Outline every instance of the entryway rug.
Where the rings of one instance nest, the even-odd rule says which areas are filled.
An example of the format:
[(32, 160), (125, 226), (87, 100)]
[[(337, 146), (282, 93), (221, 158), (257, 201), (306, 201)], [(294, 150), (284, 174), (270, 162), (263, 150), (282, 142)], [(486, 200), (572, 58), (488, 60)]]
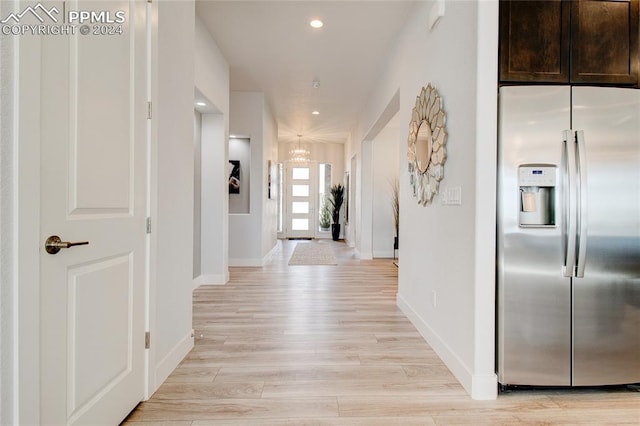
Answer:
[(310, 242), (306, 243), (298, 242), (288, 264), (291, 265), (337, 265), (337, 260), (329, 243)]

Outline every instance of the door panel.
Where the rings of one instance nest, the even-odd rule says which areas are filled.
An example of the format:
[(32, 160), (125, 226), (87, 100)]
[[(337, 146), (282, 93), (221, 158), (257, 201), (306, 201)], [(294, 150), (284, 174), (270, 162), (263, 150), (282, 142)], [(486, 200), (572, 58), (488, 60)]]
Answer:
[(146, 128), (146, 7), (144, 1), (87, 2), (66, 2), (66, 10), (126, 11), (122, 35), (75, 35), (42, 37), (41, 108), (41, 243), (52, 235), (59, 235), (63, 241), (88, 241), (89, 245), (61, 249), (58, 254), (49, 254), (41, 248), (41, 419), (43, 424), (118, 424), (143, 397), (144, 381), (145, 244), (147, 139)]
[[(130, 332), (133, 310), (131, 294), (134, 286), (130, 272), (133, 266), (133, 260), (131, 254), (80, 266), (69, 268), (69, 276), (68, 304), (69, 308), (68, 331), (69, 350), (71, 351), (68, 382), (71, 386), (68, 393), (74, 397), (69, 402), (69, 411), (74, 412), (80, 410), (100, 394), (104, 387), (108, 388), (117, 384), (132, 368), (131, 361), (133, 357)], [(101, 336), (100, 345), (94, 345), (94, 336)], [(127, 351), (119, 350), (127, 347)]]
[[(498, 226), (498, 370), (500, 383), (516, 385), (569, 385), (571, 369), (570, 360), (571, 325), (570, 296), (570, 279), (563, 276), (562, 230), (560, 226), (540, 228), (519, 227), (520, 195), (518, 184), (518, 166), (524, 164), (554, 164), (558, 169), (555, 205), (559, 207), (560, 169), (563, 149), (562, 132), (570, 126), (570, 91), (568, 87), (522, 86), (518, 87), (501, 87), (500, 92)], [(560, 209), (557, 208), (555, 223), (560, 224)]]
[(586, 246), (585, 278), (574, 278), (573, 292), (574, 308), (574, 385), (598, 385), (640, 382), (640, 139), (640, 91), (632, 89), (573, 87), (573, 128), (583, 130), (586, 149), (586, 226), (587, 233), (581, 240)]
[[(85, 36), (72, 38), (70, 52), (70, 128), (77, 130), (71, 133), (71, 160), (75, 167), (71, 170), (70, 191), (74, 213), (85, 214), (103, 214), (107, 208), (110, 213), (116, 212), (129, 214), (131, 207), (131, 154), (134, 141), (129, 132), (129, 122), (133, 105), (129, 102), (132, 85), (129, 74), (131, 66), (129, 39), (125, 36), (94, 36), (89, 40)], [(96, 171), (95, 164), (109, 165)], [(100, 76), (100, 84), (96, 84), (96, 76)], [(100, 3), (92, 3), (98, 8), (102, 7)], [(83, 2), (83, 8), (92, 6)]]

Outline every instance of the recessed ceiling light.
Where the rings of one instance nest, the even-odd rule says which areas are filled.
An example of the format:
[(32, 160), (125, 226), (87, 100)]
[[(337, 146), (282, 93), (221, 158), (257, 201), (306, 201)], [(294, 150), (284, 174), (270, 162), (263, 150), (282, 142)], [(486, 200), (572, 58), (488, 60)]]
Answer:
[(310, 22), (311, 27), (316, 28), (320, 28), (323, 26), (323, 22), (322, 21), (318, 19), (315, 19), (311, 21)]
[(318, 115), (320, 114), (319, 111), (315, 110), (312, 112), (312, 115)]
[(204, 102), (196, 102), (196, 105), (199, 106), (205, 106), (208, 105)]

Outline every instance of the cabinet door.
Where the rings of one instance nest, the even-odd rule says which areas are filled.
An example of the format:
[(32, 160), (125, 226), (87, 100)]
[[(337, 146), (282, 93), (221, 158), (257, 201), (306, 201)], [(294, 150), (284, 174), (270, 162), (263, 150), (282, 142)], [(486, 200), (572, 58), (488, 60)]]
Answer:
[(500, 0), (500, 82), (569, 82), (570, 18), (571, 8), (569, 2), (560, 0), (532, 1), (522, 1)]
[(571, 83), (597, 83), (623, 85), (637, 85), (638, 81), (639, 32), (638, 25), (639, 15), (638, 0), (583, 0), (572, 2), (572, 15), (571, 30), (572, 34), (571, 61)]

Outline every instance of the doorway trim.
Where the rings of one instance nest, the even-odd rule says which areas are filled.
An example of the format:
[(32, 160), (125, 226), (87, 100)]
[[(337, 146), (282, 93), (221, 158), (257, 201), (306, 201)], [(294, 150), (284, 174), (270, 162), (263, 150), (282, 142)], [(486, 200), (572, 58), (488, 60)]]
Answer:
[(226, 174), (229, 155), (229, 146), (225, 126), (225, 116), (217, 105), (212, 101), (196, 86), (194, 90), (196, 99), (204, 101), (208, 106), (195, 108), (201, 114), (200, 139), (200, 213), (201, 217), (200, 226), (200, 273), (194, 277), (193, 284), (194, 288), (204, 284), (215, 285), (225, 285), (229, 279), (229, 243), (228, 232), (229, 214), (228, 178)]
[[(16, 332), (13, 352), (16, 374), (13, 392), (14, 396), (14, 422), (21, 424), (40, 424), (40, 315), (40, 275), (39, 271), (40, 221), (40, 112), (41, 105), (40, 92), (41, 47), (40, 37), (22, 37), (15, 42), (14, 65), (15, 108), (13, 141), (14, 153), (13, 187), (15, 191), (13, 198), (13, 216), (15, 268), (13, 287), (17, 296), (14, 300), (13, 328)], [(28, 357), (19, 355), (29, 353), (35, 355)]]
[(400, 110), (400, 88), (394, 94), (371, 128), (370, 128), (362, 142), (361, 149), (362, 154), (361, 163), (361, 197), (360, 220), (361, 225), (359, 228), (360, 232), (359, 245), (360, 254), (362, 259), (373, 259), (373, 180), (370, 175), (373, 173), (373, 151), (372, 147), (373, 141), (380, 132)]
[(349, 220), (348, 227), (344, 230), (349, 232), (347, 240), (349, 247), (355, 248), (357, 258), (360, 258), (360, 254), (358, 250), (359, 245), (357, 241), (359, 229), (358, 224), (360, 220), (359, 214), (359, 208), (356, 203), (358, 192), (360, 189), (357, 183), (358, 179), (357, 154), (353, 154), (350, 160), (350, 186), (348, 195), (349, 211)]

